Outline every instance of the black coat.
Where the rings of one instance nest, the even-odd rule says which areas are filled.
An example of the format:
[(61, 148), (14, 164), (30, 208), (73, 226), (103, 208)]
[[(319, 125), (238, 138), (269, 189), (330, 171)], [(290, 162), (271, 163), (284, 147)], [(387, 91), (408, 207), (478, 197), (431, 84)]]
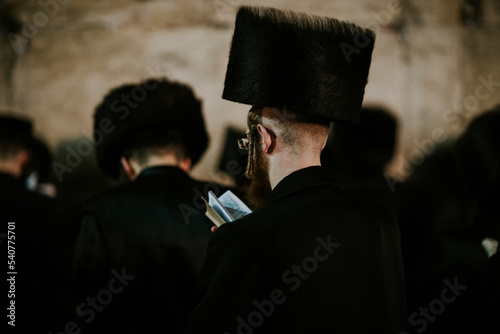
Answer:
[[(6, 174), (0, 173), (0, 247), (2, 256), (5, 260), (1, 277), (2, 283), (2, 291), (11, 297), (2, 300), (8, 302), (15, 301), (15, 328), (8, 326), (10, 333), (40, 333), (55, 329), (61, 301), (58, 289), (61, 277), (60, 269), (61, 265), (56, 255), (58, 251), (58, 224), (54, 212), (54, 203), (50, 198), (32, 192), (25, 188), (22, 181)], [(5, 285), (7, 278), (12, 278), (13, 285)], [(16, 272), (12, 276), (7, 272)], [(7, 317), (4, 321), (11, 321)]]
[(355, 199), (338, 187), (331, 171), (321, 167), (311, 167), (291, 173), (277, 185), (263, 207), (238, 221), (224, 225), (217, 230), (209, 244), (207, 259), (202, 274), (202, 281), (207, 293), (192, 315), (186, 333), (398, 333), (405, 329), (405, 307), (404, 276), (401, 256), (399, 232), (391, 213), (384, 207)]
[[(223, 188), (215, 184), (207, 184), (193, 180), (179, 168), (167, 166), (147, 168), (132, 182), (118, 187), (87, 202), (76, 249), (75, 272), (76, 300), (77, 310), (82, 319), (82, 323), (89, 333), (181, 333), (192, 310), (198, 301), (196, 288), (208, 241), (212, 234), (210, 229), (213, 224), (204, 216), (205, 208), (202, 198), (210, 189), (220, 196)], [(97, 307), (91, 303), (94, 297)]]
[(490, 280), (489, 286), (491, 293), (491, 301), (492, 308), (490, 312), (490, 319), (491, 323), (489, 325), (491, 329), (489, 333), (491, 334), (500, 332), (500, 320), (498, 316), (500, 313), (500, 248), (496, 254), (492, 256), (489, 260), (489, 264)]

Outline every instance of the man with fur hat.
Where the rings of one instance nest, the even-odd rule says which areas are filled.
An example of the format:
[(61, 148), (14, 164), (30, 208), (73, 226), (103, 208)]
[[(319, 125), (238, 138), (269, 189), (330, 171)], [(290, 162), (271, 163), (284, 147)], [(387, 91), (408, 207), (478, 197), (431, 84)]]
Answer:
[(353, 198), (340, 188), (331, 171), (320, 166), (320, 153), (326, 143), (330, 121), (357, 122), (367, 80), (375, 34), (351, 24), (331, 19), (269, 8), (243, 7), (238, 11), (226, 76), (223, 98), (252, 106), (248, 115), (249, 134), (239, 144), (249, 149), (248, 175), (251, 181), (249, 197), (259, 208), (251, 214), (217, 229), (209, 244), (207, 257), (202, 274), (202, 285), (206, 294), (191, 316), (186, 333), (398, 333), (405, 328), (405, 300), (403, 271), (398, 228), (390, 212), (384, 207)]
[(110, 91), (96, 109), (94, 117), (96, 154), (99, 167), (107, 175), (118, 178), (121, 170), (130, 181), (88, 201), (85, 205), (84, 216), (76, 249), (75, 274), (77, 294), (77, 311), (90, 333), (164, 333), (166, 325), (171, 333), (181, 333), (197, 300), (195, 292), (208, 241), (211, 236), (210, 222), (204, 215), (203, 203), (197, 194), (206, 194), (210, 189), (217, 194), (222, 190), (218, 185), (195, 181), (188, 176), (191, 167), (198, 162), (208, 145), (208, 138), (202, 114), (201, 103), (188, 85), (164, 79), (150, 79), (138, 84), (123, 85)]

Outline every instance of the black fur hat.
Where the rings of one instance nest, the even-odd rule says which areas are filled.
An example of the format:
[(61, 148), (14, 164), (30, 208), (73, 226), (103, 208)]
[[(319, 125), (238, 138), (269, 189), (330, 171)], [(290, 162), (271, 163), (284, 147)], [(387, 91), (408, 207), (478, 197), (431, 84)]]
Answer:
[(207, 148), (209, 140), (202, 113), (201, 102), (194, 94), (188, 85), (163, 79), (150, 79), (138, 84), (130, 84), (121, 86), (110, 91), (96, 108), (94, 119), (94, 136), (98, 166), (106, 174), (115, 178), (119, 177), (120, 165), (120, 158), (127, 150), (141, 146), (154, 145), (179, 144), (184, 150), (186, 155), (192, 159), (192, 165), (197, 163)]
[(367, 81), (375, 37), (374, 32), (346, 22), (342, 22), (332, 18), (322, 17), (264, 7), (250, 7), (244, 6), (238, 10), (226, 75), (223, 99), (246, 104), (271, 107), (326, 117), (332, 121), (345, 121), (357, 123)]

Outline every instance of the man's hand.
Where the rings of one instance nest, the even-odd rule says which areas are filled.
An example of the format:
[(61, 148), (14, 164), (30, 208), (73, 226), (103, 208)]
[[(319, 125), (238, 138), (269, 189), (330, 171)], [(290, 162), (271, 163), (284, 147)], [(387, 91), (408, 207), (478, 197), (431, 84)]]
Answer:
[(211, 226), (211, 231), (214, 232), (219, 228), (217, 226), (213, 226), (212, 228)]

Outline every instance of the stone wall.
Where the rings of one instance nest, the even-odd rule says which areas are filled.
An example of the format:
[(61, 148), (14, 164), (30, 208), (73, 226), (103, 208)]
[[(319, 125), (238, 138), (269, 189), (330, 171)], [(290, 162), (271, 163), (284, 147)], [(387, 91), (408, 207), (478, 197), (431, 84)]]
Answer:
[[(244, 130), (247, 106), (235, 104), (221, 99), (228, 49), (233, 31), (236, 8), (242, 5), (267, 5), (334, 17), (374, 29), (378, 34), (365, 102), (369, 104), (384, 104), (394, 111), (401, 123), (400, 147), (391, 169), (402, 177), (408, 174), (403, 162), (418, 165), (433, 145), (445, 137), (450, 138), (459, 134), (472, 116), (500, 102), (500, 44), (497, 37), (500, 32), (500, 3), (495, 0), (474, 1), (426, 0), (317, 0), (313, 1), (281, 0), (157, 0), (143, 1), (121, 0), (45, 0), (28, 2), (2, 0), (11, 5), (11, 12), (21, 20), (22, 26), (16, 35), (2, 36), (0, 99), (0, 109), (16, 110), (35, 119), (37, 132), (54, 148), (61, 142), (86, 137), (91, 131), (93, 109), (110, 88), (128, 82), (136, 82), (150, 76), (164, 75), (191, 84), (204, 103), (204, 111), (211, 138), (209, 149), (193, 174), (204, 179), (217, 179), (216, 170), (226, 127), (231, 126)], [(482, 4), (481, 16), (462, 15), (465, 2)]]

